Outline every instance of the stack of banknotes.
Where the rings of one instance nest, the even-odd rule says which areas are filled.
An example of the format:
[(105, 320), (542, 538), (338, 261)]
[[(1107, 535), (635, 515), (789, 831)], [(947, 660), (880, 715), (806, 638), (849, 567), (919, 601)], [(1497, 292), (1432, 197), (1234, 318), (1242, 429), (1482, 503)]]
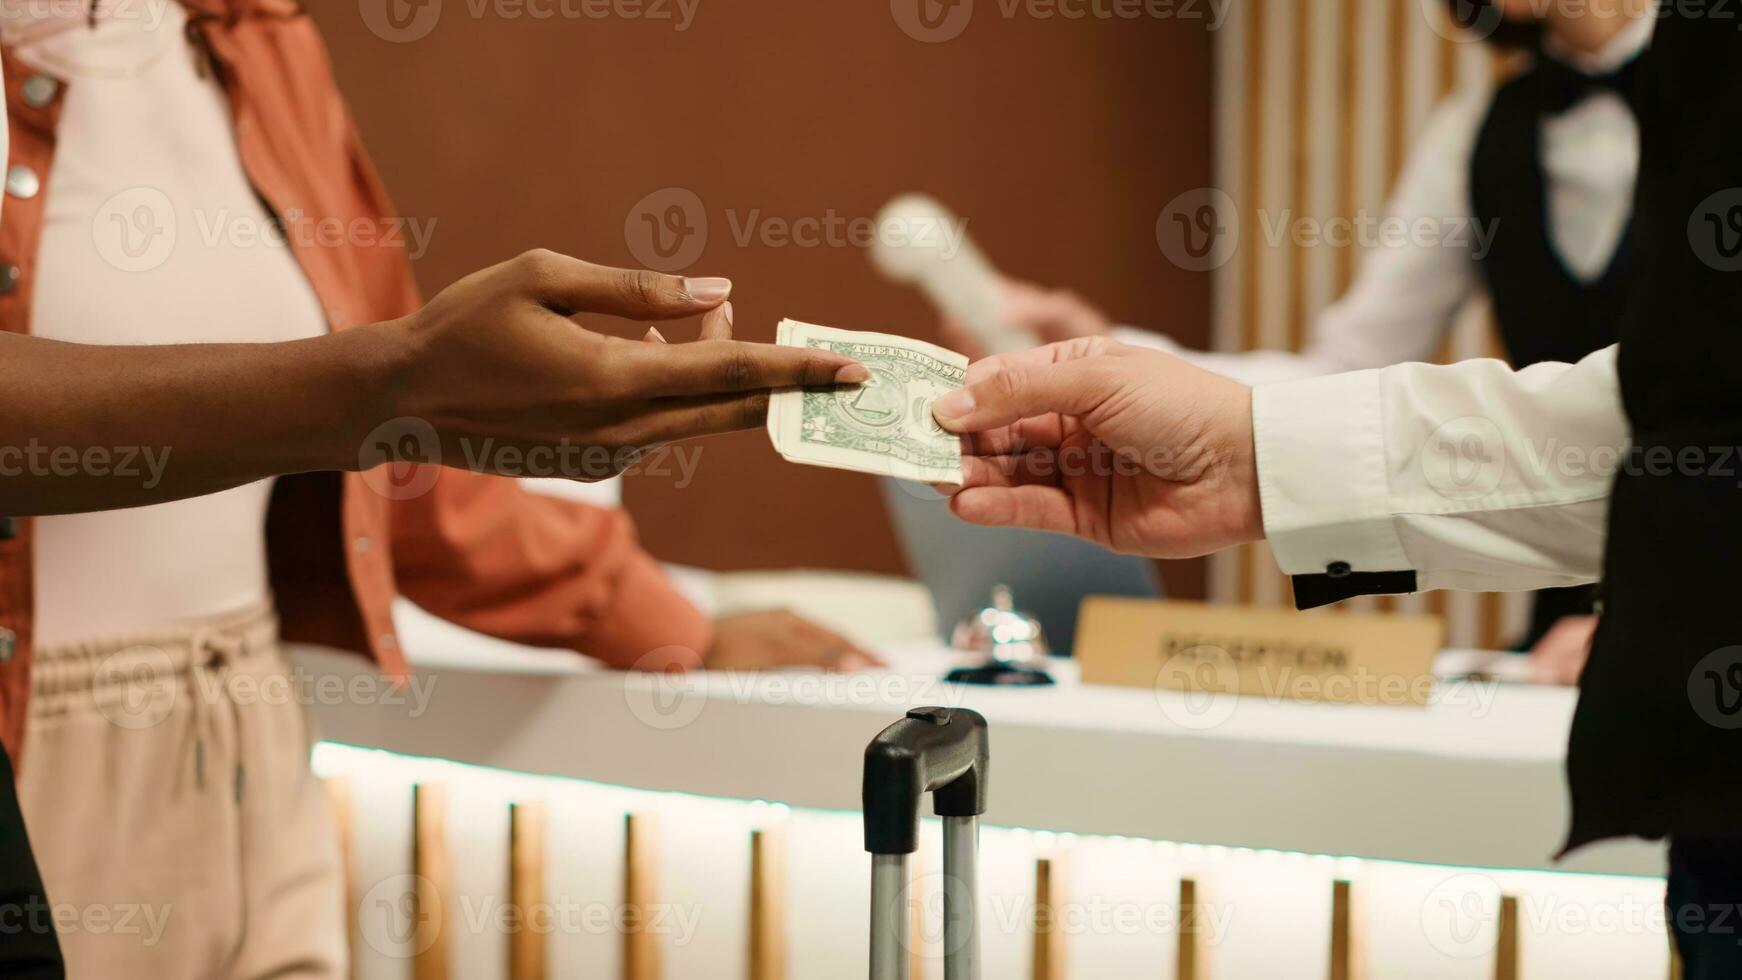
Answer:
[(963, 385), (968, 358), (931, 344), (896, 335), (842, 330), (790, 320), (778, 324), (777, 344), (832, 351), (857, 359), (871, 371), (872, 379), (858, 386), (792, 389), (773, 395), (766, 426), (775, 447), (788, 461), (877, 474), (923, 483), (961, 483), (961, 438), (942, 429), (933, 418), (932, 405), (936, 398)]

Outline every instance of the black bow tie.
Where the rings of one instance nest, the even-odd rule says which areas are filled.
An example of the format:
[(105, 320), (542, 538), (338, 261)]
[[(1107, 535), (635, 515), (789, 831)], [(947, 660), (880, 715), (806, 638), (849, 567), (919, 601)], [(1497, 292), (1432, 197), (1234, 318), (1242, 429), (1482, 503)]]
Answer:
[(1612, 91), (1633, 105), (1640, 58), (1634, 58), (1614, 71), (1595, 75), (1585, 73), (1559, 60), (1543, 55), (1539, 59), (1536, 71), (1541, 87), (1543, 109), (1546, 114), (1554, 115), (1566, 112), (1585, 98), (1600, 91)]

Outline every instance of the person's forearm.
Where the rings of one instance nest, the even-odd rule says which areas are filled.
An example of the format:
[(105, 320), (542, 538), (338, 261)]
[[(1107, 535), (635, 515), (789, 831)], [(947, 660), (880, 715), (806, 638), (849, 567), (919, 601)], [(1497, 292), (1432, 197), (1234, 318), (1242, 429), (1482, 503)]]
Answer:
[(358, 467), (358, 448), (371, 428), (393, 416), (402, 328), (388, 323), (287, 343), (154, 346), (91, 346), (0, 334), (0, 515), (29, 516), (129, 507), (210, 493), (278, 474)]

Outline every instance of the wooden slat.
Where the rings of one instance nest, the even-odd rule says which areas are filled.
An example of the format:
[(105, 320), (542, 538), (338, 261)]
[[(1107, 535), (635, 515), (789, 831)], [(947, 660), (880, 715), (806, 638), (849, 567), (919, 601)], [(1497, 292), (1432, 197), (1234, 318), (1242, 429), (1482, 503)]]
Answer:
[(339, 852), (342, 875), (341, 899), (344, 905), (345, 943), (350, 977), (356, 977), (358, 924), (354, 885), (356, 875), (353, 849), (352, 820), (353, 809), (350, 783), (345, 777), (328, 777), (321, 781), (324, 794), (332, 813)]
[(658, 901), (658, 827), (654, 814), (629, 814), (625, 820), (624, 883), (624, 925), (622, 949), (622, 980), (659, 980), (662, 974), (661, 951), (656, 935), (650, 931), (650, 920)]
[(446, 843), (446, 800), (444, 787), (438, 784), (417, 784), (413, 791), (413, 947), (412, 980), (449, 980), (449, 946), (445, 924), (447, 896), (452, 894), (452, 869)]
[(1520, 927), (1518, 902), (1515, 896), (1503, 894), (1500, 899), (1494, 980), (1520, 980)]
[[(1362, 0), (1341, 0), (1342, 20), (1339, 83), (1339, 145), (1338, 158), (1341, 168), (1336, 212), (1339, 216), (1353, 220), (1359, 215), (1362, 205), (1361, 196), (1360, 137), (1362, 114), (1361, 64), (1362, 30), (1366, 20), (1361, 15)], [(1341, 296), (1354, 281), (1359, 248), (1352, 240), (1335, 254), (1335, 293)]]
[(548, 923), (534, 922), (533, 916), (546, 914), (545, 874), (547, 811), (540, 803), (510, 804), (509, 865), (509, 888), (511, 905), (517, 910), (517, 927), (508, 938), (508, 980), (543, 980), (547, 977)]
[(1385, 174), (1388, 193), (1398, 178), (1406, 161), (1410, 135), (1408, 93), (1410, 33), (1410, 14), (1418, 7), (1407, 3), (1389, 3), (1389, 38), (1387, 44), (1387, 76), (1385, 89), (1387, 93)]
[(1347, 880), (1335, 880), (1333, 884), (1331, 931), (1329, 947), (1329, 980), (1362, 980), (1364, 973), (1359, 917), (1352, 883)]
[(1031, 925), (1032, 937), (1032, 980), (1064, 980), (1066, 975), (1063, 921), (1065, 902), (1062, 875), (1056, 858), (1039, 858), (1036, 862), (1035, 894)]
[[(1294, 221), (1307, 220), (1312, 168), (1312, 118), (1314, 33), (1311, 26), (1323, 0), (1298, 0), (1293, 28), (1291, 88), (1292, 92), (1290, 148), (1291, 176), (1288, 209), (1293, 211)], [(1304, 347), (1309, 318), (1307, 290), (1309, 247), (1292, 247), (1289, 252), (1287, 311), (1288, 349), (1298, 351)], [(1285, 241), (1285, 247), (1292, 245), (1293, 235)]]
[(1179, 922), (1175, 963), (1175, 980), (1200, 980), (1208, 976), (1208, 965), (1205, 956), (1207, 949), (1198, 885), (1194, 879), (1182, 878), (1179, 883)]
[[(1263, 261), (1261, 208), (1263, 204), (1267, 70), (1266, 63), (1269, 10), (1268, 0), (1247, 0), (1244, 13), (1245, 30), (1243, 132), (1240, 152), (1244, 165), (1239, 207), (1243, 225), (1241, 233), (1242, 318), (1240, 350), (1251, 350), (1260, 346), (1264, 288), (1262, 278)], [(1236, 602), (1252, 603), (1256, 595), (1257, 577), (1264, 555), (1254, 546), (1241, 546), (1236, 553)]]
[(751, 874), (749, 903), (748, 974), (750, 980), (786, 980), (788, 953), (786, 903), (786, 838), (782, 827), (753, 830), (751, 836)]

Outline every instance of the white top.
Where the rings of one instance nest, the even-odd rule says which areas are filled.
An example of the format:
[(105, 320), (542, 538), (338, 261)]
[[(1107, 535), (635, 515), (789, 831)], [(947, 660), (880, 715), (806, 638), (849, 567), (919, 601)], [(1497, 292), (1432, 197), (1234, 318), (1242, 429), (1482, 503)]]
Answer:
[[(201, 76), (184, 33), (185, 13), (174, 3), (151, 6), (154, 16), (105, 19), (95, 32), (81, 26), (83, 17), (16, 52), (18, 58), (67, 83), (52, 172), (43, 184), (47, 199), (31, 325), (36, 336), (94, 344), (279, 341), (319, 335), (327, 325), (315, 296), (285, 244), (261, 238), (271, 223), (241, 168), (224, 93), (214, 78)], [(36, 521), (37, 642), (51, 644), (153, 626), (175, 619), (223, 611), (261, 600), (268, 592), (263, 525), (271, 484), (264, 481), (204, 497), (120, 511), (41, 518)], [(40, 38), (31, 27), (9, 15), (4, 27)]]
[[(1458, 309), (1481, 287), (1478, 259), (1493, 232), (1475, 219), (1469, 182), (1473, 149), (1495, 92), (1487, 87), (1451, 96), (1436, 110), (1415, 146), (1387, 207), (1388, 217), (1414, 223), (1427, 218), (1444, 232), (1430, 240), (1416, 236), (1372, 247), (1348, 292), (1318, 316), (1311, 342), (1302, 354), (1274, 350), (1225, 355), (1187, 351), (1154, 333), (1127, 329), (1117, 331), (1122, 341), (1169, 350), (1211, 370), (1251, 383), (1313, 376), (1431, 358), (1442, 343)], [(1552, 241), (1570, 272), (1588, 282), (1601, 276), (1624, 234), (1632, 208), (1639, 153), (1639, 128), (1631, 110), (1619, 95), (1601, 90), (1541, 124)], [(1633, 59), (1649, 44), (1657, 18), (1645, 16), (1631, 23), (1594, 56), (1562, 50), (1552, 52), (1560, 59), (1592, 75), (1613, 70)]]

